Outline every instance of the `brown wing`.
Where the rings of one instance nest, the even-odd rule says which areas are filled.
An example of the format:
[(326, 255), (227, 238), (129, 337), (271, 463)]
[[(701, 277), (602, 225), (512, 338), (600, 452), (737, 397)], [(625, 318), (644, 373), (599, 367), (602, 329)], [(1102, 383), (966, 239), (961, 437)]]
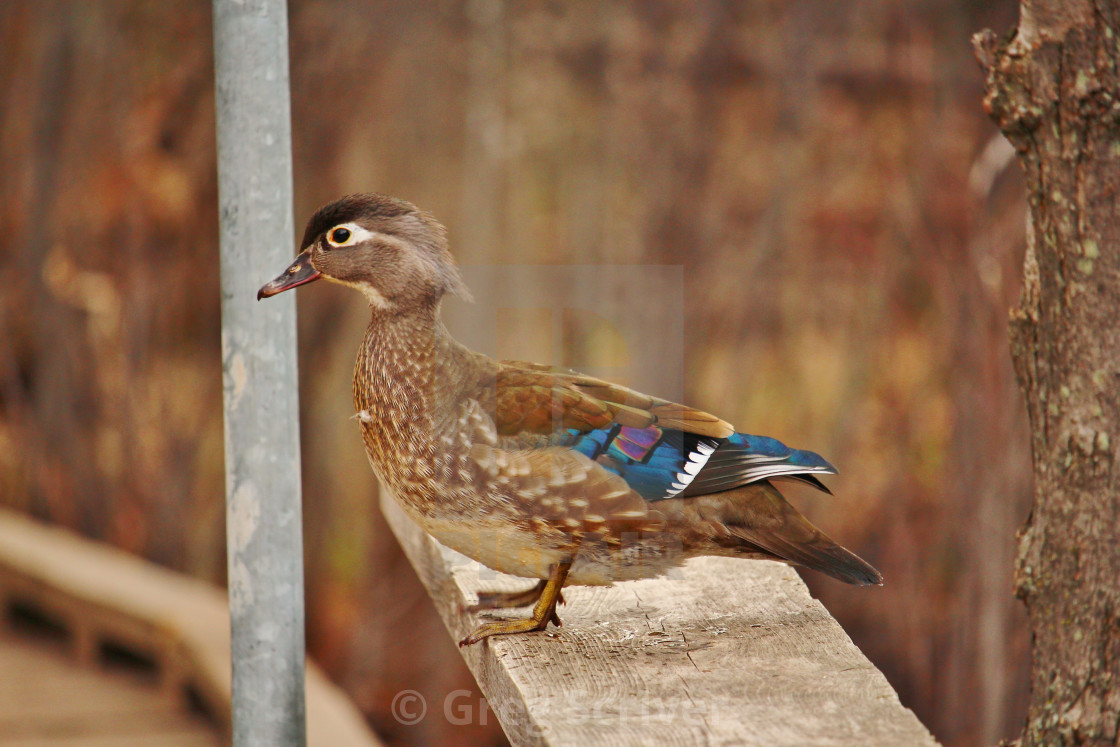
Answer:
[(533, 520), (575, 535), (592, 533), (616, 537), (625, 532), (658, 531), (663, 525), (663, 516), (649, 505), (620, 477), (606, 470), (582, 454), (560, 447), (526, 450), (509, 450), (475, 443), (469, 455), (489, 477), (498, 490), (516, 497), (524, 513), (532, 516)]
[(584, 432), (621, 426), (640, 428), (657, 426), (724, 438), (734, 432), (730, 425), (710, 414), (579, 373), (520, 362), (500, 362), (478, 389), (478, 411), (491, 414), (497, 439), (475, 438), (469, 456), (489, 476), (497, 489), (514, 497), (541, 523), (574, 534), (596, 534), (615, 542), (625, 532), (659, 531), (665, 518), (621, 477), (576, 450), (550, 444), (557, 432), (572, 429)]
[(494, 384), (494, 417), (499, 433), (505, 437), (525, 433), (546, 435), (560, 428), (587, 431), (619, 425), (640, 428), (655, 425), (713, 438), (727, 438), (735, 432), (731, 425), (709, 413), (641, 393), (631, 389), (576, 372), (549, 368), (535, 364), (509, 361), (499, 363)]

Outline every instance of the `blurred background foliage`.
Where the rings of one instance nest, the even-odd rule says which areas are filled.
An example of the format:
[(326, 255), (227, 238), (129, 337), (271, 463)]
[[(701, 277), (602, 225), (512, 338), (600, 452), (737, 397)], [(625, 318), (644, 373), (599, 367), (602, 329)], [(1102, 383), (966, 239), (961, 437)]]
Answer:
[[(858, 591), (813, 576), (805, 579), (920, 717), (946, 745), (988, 744), (1017, 733), (1026, 702), (1027, 632), (1010, 584), (1015, 532), (1028, 507), (1029, 463), (1025, 418), (1007, 352), (1006, 312), (1017, 296), (1024, 221), (1020, 173), (981, 110), (981, 78), (967, 42), (972, 31), (1013, 26), (1017, 3), (964, 0), (551, 2), (492, 0), (289, 0), (297, 223), (340, 193), (375, 190), (406, 197), (445, 221), (462, 263), (680, 265), (684, 280), (684, 396), (746, 429), (819, 451), (840, 467), (833, 497), (792, 496), (811, 518), (884, 571), (884, 588)], [(220, 584), (225, 566), (212, 44), (208, 2), (6, 0), (0, 17), (0, 502)], [(354, 697), (386, 739), (399, 743), (503, 743), (495, 723), (460, 728), (435, 717), (403, 728), (387, 712), (393, 693), (415, 688), (433, 703), (473, 682), (376, 509), (376, 486), (351, 423), (350, 366), (368, 314), (359, 295), (319, 286), (299, 292), (309, 648)], [(551, 322), (529, 312), (499, 318), (498, 353), (586, 367), (616, 365), (619, 355), (597, 321), (567, 314), (559, 348), (539, 341)]]

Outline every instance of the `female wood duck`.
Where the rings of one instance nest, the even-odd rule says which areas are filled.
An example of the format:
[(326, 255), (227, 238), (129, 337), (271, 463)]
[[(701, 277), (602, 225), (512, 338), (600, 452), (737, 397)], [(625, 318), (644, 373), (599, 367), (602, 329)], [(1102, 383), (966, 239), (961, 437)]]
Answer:
[(467, 294), (448, 248), (445, 229), (433, 217), (402, 200), (377, 194), (350, 195), (319, 209), (308, 222), (298, 257), (281, 275), (259, 289), (259, 299), (323, 278), (356, 288), (366, 296), (373, 314), (354, 369), (354, 404), (370, 464), (409, 515), (440, 542), (500, 572), (541, 580), (534, 589), (518, 593), (483, 593), (473, 610), (534, 605), (531, 618), (484, 623), (459, 644), (469, 645), (494, 635), (540, 630), (559, 620), (555, 612), (564, 584), (597, 585), (656, 576), (694, 556), (713, 555), (779, 560), (817, 570), (850, 584), (881, 584), (881, 573), (819, 531), (781, 496), (770, 479), (791, 477), (827, 491), (817, 476), (836, 473), (832, 465), (813, 452), (791, 449), (775, 439), (739, 433), (719, 417), (572, 371), (523, 362), (497, 361), (468, 349), (451, 338), (439, 317), (440, 300), (447, 293)]

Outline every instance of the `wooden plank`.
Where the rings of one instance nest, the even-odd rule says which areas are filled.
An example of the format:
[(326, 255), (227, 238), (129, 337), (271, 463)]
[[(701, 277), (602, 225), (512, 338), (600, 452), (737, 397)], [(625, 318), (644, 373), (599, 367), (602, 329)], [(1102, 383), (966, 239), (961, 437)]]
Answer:
[[(153, 657), (162, 668), (172, 670), (172, 680), (188, 680), (227, 733), (229, 729), (231, 683), (229, 610), (224, 592), (206, 583), (178, 574), (110, 546), (92, 542), (67, 531), (49, 527), (15, 512), (0, 509), (0, 602), (6, 597), (32, 600), (38, 608), (80, 636), (123, 643)], [(308, 743), (314, 747), (373, 747), (380, 744), (353, 703), (309, 661), (307, 669), (307, 705)]]
[[(793, 568), (776, 562), (704, 558), (691, 561), (676, 577), (620, 583), (612, 587), (572, 587), (564, 590), (567, 604), (558, 610), (564, 625), (541, 633), (502, 637), (461, 651), (513, 745), (728, 744), (772, 747), (937, 745), (934, 739), (819, 602), (813, 599)], [(478, 589), (522, 589), (532, 582), (495, 573), (431, 540), (386, 496), (381, 507), (456, 641), (465, 636), (479, 621), (460, 608), (475, 601)], [(876, 592), (853, 588), (852, 594)]]

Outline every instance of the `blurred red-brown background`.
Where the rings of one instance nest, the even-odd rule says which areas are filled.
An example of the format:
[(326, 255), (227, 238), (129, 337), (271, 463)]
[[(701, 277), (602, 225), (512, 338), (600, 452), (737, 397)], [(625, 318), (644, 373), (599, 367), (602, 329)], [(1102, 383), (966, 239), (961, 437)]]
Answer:
[[(685, 397), (741, 426), (823, 454), (841, 468), (833, 498), (793, 496), (810, 517), (884, 571), (886, 587), (861, 591), (809, 576), (815, 592), (937, 736), (950, 746), (990, 743), (1017, 733), (1024, 712), (1027, 658), (1026, 618), (1010, 594), (1014, 534), (1028, 507), (1029, 465), (1025, 418), (1007, 352), (1006, 315), (1017, 294), (1025, 209), (1018, 170), (981, 109), (981, 77), (967, 42), (976, 29), (1012, 27), (1017, 3), (944, 0), (568, 3), (473, 0), (289, 1), (297, 225), (320, 204), (346, 192), (376, 190), (406, 197), (447, 223), (458, 258), (466, 263), (679, 265), (684, 269)], [(0, 8), (0, 502), (208, 580), (222, 582), (225, 570), (213, 72), (209, 3), (9, 1)], [(438, 718), (403, 727), (387, 711), (394, 693), (410, 687), (434, 702), (474, 683), (378, 513), (375, 483), (351, 424), (350, 373), (367, 312), (359, 295), (318, 286), (300, 292), (301, 384), (309, 648), (391, 743), (502, 743), (497, 726), (454, 726)], [(612, 362), (576, 321), (551, 362), (588, 367)], [(545, 355), (524, 318), (499, 335), (500, 353), (528, 359)]]

